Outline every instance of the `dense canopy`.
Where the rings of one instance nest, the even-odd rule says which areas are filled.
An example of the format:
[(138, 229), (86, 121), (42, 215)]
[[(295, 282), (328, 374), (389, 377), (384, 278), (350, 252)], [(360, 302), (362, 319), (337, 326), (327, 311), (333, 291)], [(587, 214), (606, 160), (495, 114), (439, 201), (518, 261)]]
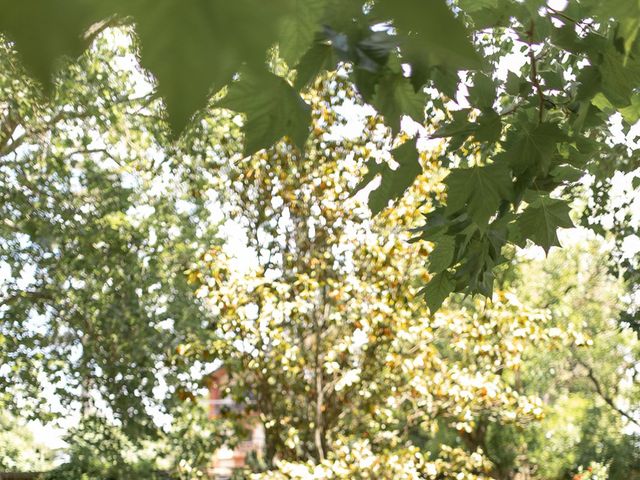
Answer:
[[(626, 479), (640, 473), (640, 319), (640, 180), (640, 2), (631, 0), (0, 0), (0, 470), (48, 470), (51, 479), (200, 478), (209, 473), (214, 450), (238, 446), (257, 423), (264, 429), (265, 443), (234, 476), (259, 480), (323, 478)], [(57, 454), (28, 431), (54, 421), (63, 422), (66, 444)], [(213, 418), (207, 398), (212, 372), (222, 365), (230, 379), (220, 387), (228, 406)]]

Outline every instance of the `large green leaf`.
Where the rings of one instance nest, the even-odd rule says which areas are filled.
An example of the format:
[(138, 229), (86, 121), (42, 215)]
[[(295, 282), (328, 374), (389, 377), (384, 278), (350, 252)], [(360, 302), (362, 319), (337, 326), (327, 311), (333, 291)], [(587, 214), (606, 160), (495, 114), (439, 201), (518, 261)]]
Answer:
[(244, 126), (245, 138), (245, 154), (249, 155), (263, 148), (268, 148), (284, 136), (288, 136), (302, 150), (308, 136), (311, 119), (311, 109), (300, 96), (284, 79), (266, 71), (247, 71), (242, 74), (240, 80), (230, 85), (227, 95), (215, 104), (219, 107), (225, 108), (246, 114), (246, 122)]
[(333, 48), (328, 42), (324, 42), (316, 41), (313, 45), (302, 57), (296, 67), (297, 74), (294, 84), (295, 89), (301, 90), (308, 86), (322, 70), (328, 70), (333, 68), (336, 63)]
[(448, 236), (444, 236), (437, 241), (435, 247), (428, 257), (429, 263), (429, 271), (434, 274), (442, 272), (449, 268), (454, 259), (455, 247), (455, 238)]
[(89, 44), (88, 28), (100, 18), (93, 1), (89, 0), (0, 0), (0, 31), (14, 42), (25, 64), (34, 76), (47, 88), (51, 86), (53, 74), (61, 56), (78, 57)]
[(606, 20), (612, 18), (616, 19), (619, 23), (617, 31), (617, 37), (621, 40), (624, 50), (625, 59), (629, 57), (633, 44), (638, 36), (640, 29), (640, 0), (609, 0), (600, 3), (596, 9), (596, 13), (602, 18)]
[(481, 66), (481, 59), (471, 43), (469, 33), (461, 21), (455, 17), (445, 0), (379, 0), (375, 5), (376, 10), (381, 17), (393, 20), (395, 26), (404, 37), (404, 47), (407, 52), (422, 58), (427, 65), (445, 65), (455, 69), (475, 69)]
[(547, 196), (539, 196), (531, 203), (519, 217), (516, 222), (524, 238), (529, 238), (538, 245), (542, 247), (548, 252), (551, 246), (559, 246), (557, 234), (557, 228), (570, 228), (574, 226), (572, 221), (569, 216), (570, 208), (566, 201), (552, 198)]
[(302, 56), (312, 45), (317, 32), (320, 30), (324, 16), (327, 4), (327, 0), (290, 0), (293, 4), (291, 8), (292, 13), (286, 17), (283, 21), (279, 44), (281, 57), (290, 65), (295, 66)]
[(385, 118), (386, 123), (390, 126), (394, 134), (400, 130), (401, 122), (402, 117), (406, 115), (421, 123), (424, 119), (425, 96), (419, 92), (415, 92), (410, 80), (399, 73), (391, 73), (383, 77), (376, 86), (375, 93), (371, 102)]
[(515, 174), (519, 175), (527, 171), (532, 170), (538, 173), (547, 173), (549, 169), (553, 155), (556, 150), (556, 144), (564, 139), (565, 135), (556, 124), (546, 122), (535, 126), (525, 125), (510, 138), (506, 147), (506, 151), (505, 155)]
[(141, 41), (141, 63), (154, 74), (158, 82), (158, 90), (166, 102), (171, 125), (175, 132), (181, 132), (195, 112), (206, 105), (210, 94), (221, 89), (244, 64), (263, 65), (266, 58), (266, 51), (275, 42), (281, 21), (286, 10), (281, 0), (271, 0), (267, 2), (260, 0), (121, 0), (121, 13), (133, 16), (136, 23), (136, 31)]
[(491, 217), (495, 214), (502, 201), (511, 199), (513, 195), (512, 177), (508, 169), (502, 164), (491, 164), (483, 167), (461, 168), (453, 169), (444, 181), (447, 186), (447, 208), (450, 213), (454, 213), (465, 208), (468, 210), (470, 216), (481, 230), (485, 230)]
[(370, 193), (368, 204), (373, 215), (376, 215), (386, 207), (390, 201), (400, 198), (404, 193), (414, 182), (417, 176), (423, 171), (419, 161), (419, 154), (416, 148), (415, 142), (408, 142), (393, 150), (392, 154), (394, 159), (399, 165), (395, 170), (391, 169), (386, 163), (378, 164), (373, 160), (369, 162), (368, 166), (369, 170), (360, 184), (356, 187), (355, 193), (363, 188), (379, 175), (381, 176), (381, 182), (378, 188)]
[(602, 82), (601, 86), (602, 92), (615, 107), (627, 107), (631, 102), (631, 95), (638, 86), (640, 82), (640, 62), (634, 58), (630, 58), (626, 61), (624, 55), (619, 53), (611, 44), (602, 55), (602, 62), (599, 66)]

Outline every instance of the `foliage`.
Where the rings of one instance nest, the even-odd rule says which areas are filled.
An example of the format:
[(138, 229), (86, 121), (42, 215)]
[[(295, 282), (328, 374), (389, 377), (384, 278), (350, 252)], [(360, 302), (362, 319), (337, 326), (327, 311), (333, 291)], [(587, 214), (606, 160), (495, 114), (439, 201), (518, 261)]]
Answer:
[[(570, 200), (583, 194), (577, 185), (586, 172), (594, 176), (594, 192), (605, 191), (615, 171), (631, 171), (638, 165), (635, 152), (610, 140), (607, 121), (619, 109), (625, 128), (637, 118), (637, 24), (618, 0), (605, 12), (596, 2), (576, 0), (561, 12), (539, 2), (399, 1), (307, 0), (263, 2), (127, 2), (61, 1), (55, 11), (43, 0), (1, 2), (0, 27), (16, 46), (2, 44), (0, 86), (0, 257), (3, 274), (0, 338), (2, 405), (29, 417), (80, 411), (83, 421), (70, 438), (71, 461), (53, 475), (123, 478), (153, 476), (160, 460), (180, 478), (202, 477), (211, 450), (241, 440), (247, 412), (264, 424), (267, 437), (263, 478), (343, 477), (508, 478), (523, 474), (555, 479), (584, 474), (593, 461), (605, 465), (612, 479), (638, 472), (638, 438), (625, 430), (636, 421), (638, 337), (616, 322), (625, 289), (608, 274), (599, 251), (552, 255), (548, 262), (523, 263), (513, 247), (531, 240), (547, 251), (558, 242), (557, 227), (571, 227)], [(135, 61), (123, 43), (131, 31), (109, 27), (134, 19), (142, 64), (155, 74), (173, 129), (179, 132), (198, 107), (205, 107), (178, 142), (169, 144), (158, 99), (124, 65)], [(214, 360), (222, 360), (231, 377), (226, 392), (243, 407), (214, 422), (194, 404)], [(234, 258), (215, 236), (219, 217), (233, 221), (246, 234), (245, 258)], [(77, 54), (91, 44), (77, 63), (59, 70), (47, 104), (16, 58), (46, 84), (61, 53)], [(520, 47), (528, 60), (519, 69), (498, 67)], [(601, 205), (588, 205), (582, 221), (603, 233), (597, 223)], [(26, 35), (24, 25), (35, 11), (36, 22), (65, 18)], [(347, 129), (348, 116), (359, 115), (364, 126), (355, 135)], [(158, 429), (157, 412), (174, 416), (170, 428)], [(132, 454), (145, 448), (154, 438), (153, 461)], [(411, 129), (405, 115), (421, 122), (426, 111), (429, 124)], [(459, 295), (447, 300), (452, 292), (483, 293), (485, 300)], [(628, 235), (626, 217), (615, 233)], [(42, 379), (55, 393), (42, 393)], [(44, 405), (55, 396), (63, 405)], [(238, 141), (244, 129), (244, 157)]]
[(45, 475), (45, 479), (66, 480), (77, 479), (86, 480), (93, 479), (116, 480), (135, 477), (154, 479), (161, 478), (154, 473), (153, 462), (136, 456), (134, 452), (134, 446), (121, 430), (111, 425), (103, 418), (88, 415), (83, 418), (77, 428), (72, 429), (67, 435), (66, 440), (70, 445), (68, 461), (54, 469)]
[(412, 447), (375, 454), (366, 440), (351, 444), (339, 445), (336, 451), (331, 453), (328, 459), (319, 464), (298, 464), (279, 462), (277, 471), (251, 475), (250, 479), (261, 480), (336, 479), (364, 478), (392, 480), (399, 479), (453, 479), (478, 480), (487, 478), (491, 467), (479, 452), (470, 455), (461, 449), (443, 448), (442, 457), (432, 462), (425, 458), (418, 448)]
[(54, 451), (41, 444), (34, 437), (23, 420), (18, 418), (13, 418), (3, 414), (0, 418), (0, 470), (7, 472), (16, 471), (43, 471), (51, 466), (51, 464), (54, 459)]
[[(44, 103), (6, 45), (1, 43), (0, 106), (0, 243), (0, 321), (0, 406), (28, 418), (32, 416), (46, 420), (62, 415), (100, 410), (119, 421), (131, 437), (157, 435), (152, 411), (166, 411), (176, 399), (175, 389), (191, 379), (171, 361), (180, 338), (201, 327), (203, 311), (183, 273), (202, 245), (215, 243), (213, 226), (202, 201), (192, 196), (189, 166), (186, 159), (180, 168), (171, 169), (170, 153), (155, 143), (157, 103), (150, 91), (145, 92), (127, 62), (132, 62), (131, 47), (121, 41), (118, 49), (111, 48), (125, 37), (121, 31), (99, 37), (79, 63), (58, 78), (54, 102)], [(157, 388), (166, 388), (167, 394), (157, 395)], [(165, 186), (176, 185), (169, 193)]]
[[(582, 336), (581, 340), (589, 347), (561, 349), (551, 354), (535, 351), (523, 368), (522, 382), (526, 389), (546, 398), (546, 419), (517, 439), (508, 438), (511, 445), (526, 441), (530, 457), (543, 478), (558, 478), (576, 473), (580, 466), (587, 466), (593, 461), (608, 465), (610, 479), (626, 478), (640, 469), (640, 452), (637, 433), (633, 433), (637, 427), (639, 395), (636, 361), (640, 346), (636, 334), (628, 328), (621, 328), (617, 322), (625, 286), (610, 275), (605, 261), (606, 253), (599, 243), (571, 243), (565, 251), (556, 250), (545, 262), (520, 259), (517, 268), (519, 272), (514, 286), (523, 302), (551, 310), (552, 327), (571, 328)], [(504, 450), (503, 443), (497, 443), (495, 453)]]
[[(598, 251), (554, 253), (548, 261), (527, 262), (511, 253), (498, 278), (499, 289), (489, 301), (454, 298), (433, 316), (417, 298), (423, 281), (452, 254), (443, 241), (432, 246), (409, 242), (406, 232), (421, 221), (415, 206), (422, 198), (442, 196), (441, 178), (446, 174), (430, 156), (417, 151), (418, 161), (425, 171), (394, 208), (372, 218), (351, 193), (366, 162), (370, 171), (386, 167), (385, 150), (391, 140), (377, 117), (363, 117), (365, 128), (344, 139), (334, 133), (347, 120), (338, 113), (355, 97), (343, 73), (323, 79), (304, 96), (312, 107), (313, 133), (303, 156), (290, 142), (248, 157), (220, 157), (216, 160), (229, 169), (220, 171), (219, 190), (230, 217), (246, 231), (245, 247), (220, 247), (212, 248), (189, 273), (199, 295), (207, 298), (214, 318), (211, 330), (181, 346), (185, 363), (215, 358), (221, 360), (230, 376), (225, 392), (266, 430), (266, 470), (254, 478), (397, 478), (436, 478), (440, 475), (467, 475), (471, 478), (510, 478), (519, 473), (545, 472), (540, 478), (560, 478), (593, 461), (620, 463), (614, 450), (634, 458), (635, 438), (619, 433), (630, 420), (600, 397), (586, 367), (578, 365), (576, 358), (598, 367), (596, 380), (607, 398), (615, 391), (615, 407), (634, 401), (638, 392), (622, 387), (637, 355), (638, 341), (628, 330), (617, 330), (614, 321), (623, 287), (609, 276)], [(584, 415), (574, 421), (567, 411), (579, 406)], [(596, 454), (589, 439), (609, 446)], [(597, 434), (585, 421), (603, 422)], [(577, 432), (571, 439), (561, 436), (564, 429)], [(416, 149), (409, 141), (398, 148)]]
[[(66, 0), (53, 7), (46, 0), (2, 1), (0, 28), (13, 42), (34, 75), (47, 85), (61, 55), (77, 55), (100, 30), (125, 21), (136, 24), (142, 64), (155, 76), (175, 133), (182, 131), (194, 111), (206, 107), (209, 94), (218, 92), (241, 70), (240, 78), (229, 86), (229, 99), (219, 104), (246, 113), (246, 150), (249, 154), (289, 134), (301, 148), (310, 120), (299, 92), (319, 74), (348, 64), (352, 81), (361, 97), (379, 110), (395, 133), (404, 114), (421, 122), (426, 111), (429, 135), (449, 139), (442, 162), (456, 166), (448, 180), (448, 201), (428, 215), (418, 237), (425, 241), (434, 241), (434, 227), (440, 239), (454, 245), (454, 255), (439, 277), (432, 309), (439, 307), (440, 298), (454, 291), (491, 296), (496, 269), (508, 244), (524, 244), (528, 239), (548, 249), (556, 243), (555, 230), (571, 225), (567, 213), (573, 184), (587, 172), (606, 183), (614, 172), (638, 168), (636, 153), (611, 168), (602, 168), (616, 150), (607, 142), (609, 117), (618, 111), (627, 126), (638, 120), (636, 87), (640, 78), (640, 8), (628, 0), (571, 0), (561, 11), (540, 0), (516, 2), (506, 0), (476, 1), (414, 0), (286, 0), (229, 2), (214, 0), (150, 2), (146, 0), (127, 1)], [(275, 44), (298, 78), (275, 78), (265, 71), (265, 56)], [(385, 170), (377, 206), (397, 197), (398, 190), (388, 187), (399, 173)], [(402, 185), (410, 184), (418, 172), (403, 172)], [(516, 55), (524, 61), (520, 68), (504, 64)]]
[(115, 425), (107, 419), (94, 415), (87, 415), (82, 418), (79, 426), (70, 430), (65, 439), (69, 446), (67, 461), (49, 472), (45, 477), (53, 480), (89, 479), (112, 480), (134, 478), (157, 479), (181, 479), (206, 478), (206, 472), (211, 460), (212, 452), (222, 446), (221, 440), (225, 439), (232, 448), (235, 444), (232, 438), (237, 438), (243, 431), (227, 421), (212, 421), (203, 405), (191, 402), (186, 402), (171, 410), (172, 418), (171, 425), (164, 428), (158, 437), (151, 442), (135, 442), (124, 433), (123, 429)]

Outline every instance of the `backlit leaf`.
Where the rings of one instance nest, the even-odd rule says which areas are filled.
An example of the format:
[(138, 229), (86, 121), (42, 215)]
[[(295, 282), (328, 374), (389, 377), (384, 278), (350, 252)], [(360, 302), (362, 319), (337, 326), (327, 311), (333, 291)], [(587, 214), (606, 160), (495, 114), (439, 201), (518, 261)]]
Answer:
[(242, 74), (240, 80), (230, 85), (227, 95), (215, 105), (246, 114), (246, 122), (244, 126), (245, 138), (245, 154), (249, 155), (261, 149), (269, 147), (286, 135), (302, 150), (308, 136), (311, 119), (311, 113), (310, 108), (293, 88), (282, 78), (265, 71), (251, 71)]
[(574, 226), (572, 221), (569, 216), (570, 208), (566, 201), (552, 198), (545, 196), (539, 196), (536, 200), (531, 203), (520, 216), (516, 222), (522, 234), (526, 238), (530, 238), (533, 242), (542, 247), (548, 252), (551, 247), (559, 245), (557, 234), (557, 228), (570, 228)]

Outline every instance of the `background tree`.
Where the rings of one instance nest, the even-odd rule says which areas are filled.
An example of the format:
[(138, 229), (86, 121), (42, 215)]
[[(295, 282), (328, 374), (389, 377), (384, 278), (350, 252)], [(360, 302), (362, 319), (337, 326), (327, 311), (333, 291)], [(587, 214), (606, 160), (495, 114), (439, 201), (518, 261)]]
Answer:
[(55, 452), (45, 445), (41, 444), (27, 428), (23, 419), (12, 417), (5, 414), (0, 420), (0, 469), (5, 472), (26, 471), (42, 471), (51, 468), (52, 463), (55, 459)]
[(181, 339), (202, 326), (203, 310), (184, 273), (197, 254), (215, 243), (215, 222), (203, 199), (196, 196), (198, 182), (191, 182), (190, 157), (183, 151), (181, 166), (173, 169), (178, 150), (159, 145), (158, 102), (141, 72), (132, 67), (136, 61), (126, 31), (116, 30), (101, 35), (81, 60), (57, 79), (55, 99), (45, 103), (34, 83), (25, 74), (7, 42), (0, 43), (0, 244), (0, 406), (24, 418), (36, 418), (46, 421), (59, 417), (100, 416), (113, 427), (114, 422), (131, 441), (160, 435), (157, 418), (168, 413), (177, 399), (176, 390), (193, 379), (188, 370), (180, 368), (171, 360)]
[[(555, 372), (542, 365), (600, 354), (602, 362), (615, 370), (621, 360), (590, 339), (612, 326), (621, 287), (601, 269), (573, 295), (542, 301), (538, 298), (567, 290), (559, 280), (550, 281), (546, 273), (536, 272), (540, 284), (526, 281), (541, 262), (523, 268), (512, 252), (514, 266), (504, 271), (500, 288), (491, 302), (457, 299), (433, 317), (416, 298), (429, 274), (423, 259), (429, 260), (429, 269), (438, 269), (448, 252), (408, 243), (408, 231), (422, 220), (415, 207), (422, 197), (443, 195), (438, 181), (445, 173), (425, 154), (419, 159), (425, 172), (397, 206), (372, 218), (351, 193), (367, 157), (369, 171), (382, 164), (391, 139), (374, 113), (360, 107), (349, 85), (340, 74), (317, 83), (306, 99), (313, 106), (314, 134), (302, 152), (288, 142), (249, 157), (218, 158), (227, 169), (218, 182), (230, 218), (245, 228), (247, 249), (238, 255), (254, 259), (242, 268), (223, 246), (212, 249), (189, 274), (200, 295), (207, 296), (213, 313), (209, 334), (182, 347), (186, 363), (198, 358), (221, 360), (230, 377), (226, 390), (248, 413), (255, 412), (266, 433), (265, 465), (271, 469), (263, 478), (307, 478), (312, 475), (336, 479), (368, 474), (381, 478), (430, 478), (462, 474), (498, 478), (545, 471), (553, 479), (595, 460), (611, 462), (609, 454), (567, 459), (543, 457), (550, 444), (543, 426), (545, 414), (556, 420), (566, 408), (554, 382)], [(336, 135), (348, 119), (339, 114), (347, 104), (353, 113), (360, 111), (363, 128), (345, 140)], [(562, 258), (544, 267), (567, 282), (586, 274), (583, 267), (572, 269)], [(605, 414), (605, 421), (624, 426), (630, 420), (614, 409)], [(583, 388), (584, 376), (579, 370), (566, 380), (568, 389)], [(633, 437), (607, 432), (607, 443), (625, 442), (633, 450)], [(626, 338), (632, 350), (638, 345), (630, 331), (622, 331), (614, 342)], [(612, 376), (610, 385), (622, 386), (625, 374)], [(586, 402), (595, 406), (599, 402), (586, 393)], [(394, 150), (398, 152), (414, 146), (407, 142)], [(636, 393), (625, 391), (622, 396), (630, 401)], [(394, 171), (413, 167), (409, 160)], [(624, 350), (630, 361), (638, 355)], [(584, 417), (600, 415), (593, 410)]]

